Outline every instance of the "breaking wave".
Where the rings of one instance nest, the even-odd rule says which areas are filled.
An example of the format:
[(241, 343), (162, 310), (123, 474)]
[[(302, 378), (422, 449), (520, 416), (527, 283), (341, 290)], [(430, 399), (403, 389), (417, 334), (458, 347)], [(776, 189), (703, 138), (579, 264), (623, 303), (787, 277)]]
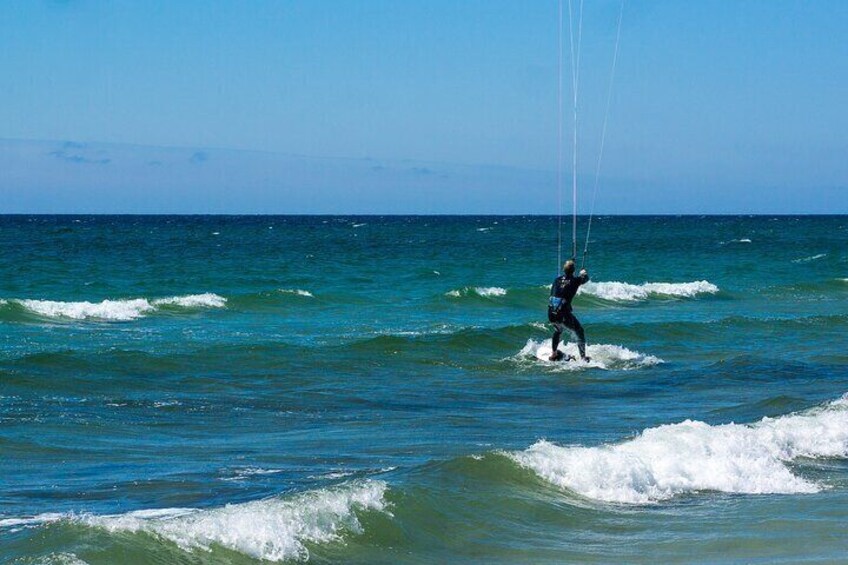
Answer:
[(525, 450), (507, 454), (511, 459), (554, 485), (598, 501), (628, 504), (654, 503), (682, 494), (706, 491), (753, 494), (769, 494), (812, 493), (821, 490), (821, 486), (795, 474), (787, 464), (800, 458), (848, 457), (848, 395), (825, 406), (776, 418), (765, 418), (753, 424), (728, 424), (712, 426), (702, 422), (688, 420), (645, 430), (638, 437), (619, 444), (595, 447), (561, 446), (542, 440)]
[(313, 298), (314, 294), (310, 291), (299, 289), (279, 289), (278, 293), (279, 292), (285, 294), (289, 294), (304, 297)]
[(457, 298), (465, 296), (474, 295), (481, 297), (488, 298), (505, 296), (508, 293), (506, 289), (499, 287), (463, 287), (465, 288), (450, 291), (446, 293), (446, 296)]
[(184, 308), (220, 308), (225, 307), (228, 299), (212, 293), (204, 293), (204, 294), (180, 296), (153, 300), (151, 303), (154, 307), (171, 306), (176, 306)]
[(620, 282), (590, 282), (580, 287), (578, 293), (583, 293), (606, 300), (620, 302), (628, 302), (646, 300), (652, 296), (676, 298), (691, 298), (701, 294), (715, 294), (719, 292), (719, 287), (705, 280), (691, 282), (679, 283), (649, 282), (638, 285)]
[(797, 264), (801, 264), (810, 262), (818, 260), (827, 257), (827, 253), (822, 253), (810, 256), (793, 260), (792, 262)]
[(385, 482), (373, 480), (365, 480), (336, 487), (315, 490), (285, 498), (276, 497), (204, 510), (187, 508), (174, 508), (137, 511), (119, 515), (63, 514), (46, 514), (30, 519), (16, 519), (0, 520), (0, 527), (31, 527), (47, 523), (66, 522), (105, 530), (111, 533), (146, 533), (172, 542), (185, 551), (210, 550), (218, 546), (258, 559), (273, 561), (310, 559), (306, 543), (328, 543), (342, 541), (345, 533), (363, 533), (356, 512), (386, 511), (388, 504), (384, 498), (387, 487)]
[[(607, 344), (595, 344), (587, 346), (587, 355), (591, 358), (588, 363), (582, 361), (552, 362), (548, 360), (552, 352), (550, 340), (540, 342), (530, 339), (522, 349), (514, 358), (519, 361), (525, 361), (529, 360), (535, 363), (541, 361), (555, 368), (566, 371), (584, 370), (590, 368), (612, 370), (629, 370), (661, 364), (663, 360), (657, 357), (630, 350), (622, 346)], [(579, 352), (576, 343), (561, 343), (558, 349), (567, 355), (579, 359)]]
[(145, 298), (118, 300), (106, 300), (96, 303), (86, 301), (72, 302), (44, 300), (22, 299), (3, 301), (0, 306), (12, 304), (18, 305), (28, 312), (43, 317), (57, 319), (85, 320), (90, 319), (113, 321), (128, 321), (138, 319), (161, 309), (184, 308), (182, 309), (223, 308), (226, 304), (226, 298), (210, 293), (178, 296), (149, 300)]

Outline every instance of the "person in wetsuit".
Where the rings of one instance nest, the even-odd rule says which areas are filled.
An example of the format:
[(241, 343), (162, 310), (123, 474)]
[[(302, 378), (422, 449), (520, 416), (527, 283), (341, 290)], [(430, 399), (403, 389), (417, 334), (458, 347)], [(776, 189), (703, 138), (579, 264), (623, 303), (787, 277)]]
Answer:
[(554, 328), (554, 333), (552, 337), (552, 353), (549, 361), (556, 361), (563, 358), (563, 354), (557, 350), (563, 330), (568, 329), (576, 334), (578, 341), (578, 348), (581, 359), (587, 363), (590, 359), (586, 355), (586, 347), (584, 330), (578, 319), (573, 315), (571, 302), (577, 292), (579, 287), (589, 281), (589, 276), (586, 270), (582, 269), (577, 277), (574, 276), (575, 264), (574, 260), (567, 260), (563, 267), (564, 274), (556, 278), (552, 285), (548, 310), (548, 317)]

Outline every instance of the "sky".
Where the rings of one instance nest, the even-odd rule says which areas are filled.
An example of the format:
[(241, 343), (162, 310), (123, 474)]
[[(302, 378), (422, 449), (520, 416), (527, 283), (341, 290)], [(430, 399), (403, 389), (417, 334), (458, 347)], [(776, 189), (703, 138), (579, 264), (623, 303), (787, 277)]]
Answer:
[[(421, 0), (183, 1), (2, 0), (0, 12), (0, 212), (263, 213), (556, 213), (558, 0)], [(848, 40), (848, 2), (764, 0), (626, 0), (597, 201), (597, 213), (848, 213)], [(589, 210), (616, 34), (620, 0), (585, 0), (580, 69), (578, 176), (581, 214)], [(570, 190), (571, 159), (570, 57), (565, 29), (565, 182)]]

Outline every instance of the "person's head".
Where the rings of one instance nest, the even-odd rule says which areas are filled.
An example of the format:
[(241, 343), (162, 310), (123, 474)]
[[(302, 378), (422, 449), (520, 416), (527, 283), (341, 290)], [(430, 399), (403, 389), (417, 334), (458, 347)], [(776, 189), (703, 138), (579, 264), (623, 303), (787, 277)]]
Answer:
[(576, 267), (575, 266), (575, 262), (572, 260), (568, 260), (564, 263), (563, 268), (563, 270), (565, 274), (570, 275), (574, 273)]

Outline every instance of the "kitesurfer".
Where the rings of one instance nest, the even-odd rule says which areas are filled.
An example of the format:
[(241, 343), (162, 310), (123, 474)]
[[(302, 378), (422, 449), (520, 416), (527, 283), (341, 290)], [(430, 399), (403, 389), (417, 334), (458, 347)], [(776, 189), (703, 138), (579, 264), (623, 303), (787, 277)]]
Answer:
[(556, 278), (552, 285), (548, 310), (548, 317), (554, 328), (552, 339), (552, 353), (549, 359), (555, 361), (562, 359), (563, 354), (557, 350), (562, 332), (567, 329), (573, 332), (577, 337), (577, 343), (580, 356), (583, 361), (587, 362), (591, 360), (586, 355), (586, 346), (584, 330), (578, 319), (573, 315), (571, 303), (580, 286), (589, 281), (589, 276), (586, 270), (582, 269), (578, 276), (574, 276), (576, 266), (574, 260), (567, 260), (563, 266), (563, 275)]

